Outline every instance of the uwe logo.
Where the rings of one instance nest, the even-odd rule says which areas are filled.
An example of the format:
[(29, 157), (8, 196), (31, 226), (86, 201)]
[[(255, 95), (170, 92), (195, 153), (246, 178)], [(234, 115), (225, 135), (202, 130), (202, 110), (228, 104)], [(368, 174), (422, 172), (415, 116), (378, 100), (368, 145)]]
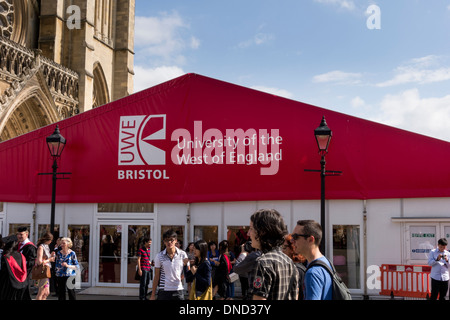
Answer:
[(166, 115), (151, 115), (149, 116), (124, 116), (120, 118), (119, 149), (119, 165), (166, 165), (166, 152), (152, 145), (154, 140), (166, 140)]

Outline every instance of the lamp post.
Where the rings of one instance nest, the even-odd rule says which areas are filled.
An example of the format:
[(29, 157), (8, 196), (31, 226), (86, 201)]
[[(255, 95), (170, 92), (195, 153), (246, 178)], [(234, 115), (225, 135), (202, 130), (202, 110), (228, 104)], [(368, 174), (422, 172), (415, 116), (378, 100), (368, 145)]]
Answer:
[(325, 255), (326, 241), (326, 223), (325, 200), (325, 177), (332, 175), (339, 175), (343, 173), (340, 171), (326, 171), (326, 162), (325, 157), (328, 153), (328, 149), (331, 141), (332, 135), (332, 131), (328, 126), (326, 122), (325, 116), (323, 116), (322, 120), (318, 128), (315, 129), (314, 132), (315, 137), (318, 147), (321, 158), (320, 165), (321, 163), (321, 170), (304, 170), (311, 172), (320, 172), (321, 180), (321, 209), (320, 222), (322, 230), (322, 240), (320, 246), (320, 251)]
[(327, 125), (326, 121), (324, 116), (320, 125), (314, 132), (317, 144), (319, 149), (319, 153), (321, 156), (321, 162), (320, 160), (321, 168), (320, 172), (321, 180), (321, 218), (322, 236), (322, 240), (320, 245), (321, 253), (325, 254), (326, 222), (325, 217), (325, 184), (326, 168), (325, 170), (326, 162), (325, 157), (328, 152), (328, 148), (332, 137), (332, 132)]
[(40, 175), (52, 175), (52, 194), (51, 213), (50, 232), (55, 236), (55, 214), (56, 192), (56, 182), (58, 178), (58, 175), (70, 174), (72, 173), (57, 173), (58, 166), (57, 163), (58, 160), (61, 156), (66, 144), (66, 140), (60, 133), (58, 125), (57, 125), (53, 134), (47, 137), (46, 141), (50, 154), (53, 159), (52, 173), (40, 173)]

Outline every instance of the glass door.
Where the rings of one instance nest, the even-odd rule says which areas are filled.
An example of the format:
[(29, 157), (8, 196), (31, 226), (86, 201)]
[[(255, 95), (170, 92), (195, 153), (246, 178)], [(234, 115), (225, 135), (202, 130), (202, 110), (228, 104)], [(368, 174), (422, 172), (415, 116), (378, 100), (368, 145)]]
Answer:
[[(139, 280), (135, 280), (135, 276), (137, 268), (137, 255), (138, 251), (144, 244), (144, 238), (151, 238), (152, 230), (153, 225), (148, 224), (127, 224), (127, 256), (125, 260), (126, 264), (124, 272), (125, 272), (125, 283), (128, 285), (139, 286)], [(153, 241), (152, 243), (151, 252), (153, 257)]]
[(360, 236), (360, 225), (333, 225), (333, 259), (332, 261), (338, 273), (342, 279), (350, 289), (361, 289), (361, 259)]
[(114, 222), (112, 221), (99, 223), (98, 264), (98, 270), (97, 277), (99, 285), (105, 286), (122, 287), (131, 287), (138, 286), (139, 281), (135, 280), (135, 276), (137, 264), (137, 253), (140, 247), (142, 247), (145, 238), (151, 238), (153, 231), (153, 222)]

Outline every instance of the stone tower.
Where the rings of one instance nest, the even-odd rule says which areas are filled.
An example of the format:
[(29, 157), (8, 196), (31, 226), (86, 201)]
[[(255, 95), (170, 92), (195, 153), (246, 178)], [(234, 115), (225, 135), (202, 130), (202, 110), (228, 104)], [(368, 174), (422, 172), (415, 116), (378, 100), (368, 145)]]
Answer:
[(129, 95), (133, 90), (134, 26), (135, 0), (0, 0), (0, 142)]

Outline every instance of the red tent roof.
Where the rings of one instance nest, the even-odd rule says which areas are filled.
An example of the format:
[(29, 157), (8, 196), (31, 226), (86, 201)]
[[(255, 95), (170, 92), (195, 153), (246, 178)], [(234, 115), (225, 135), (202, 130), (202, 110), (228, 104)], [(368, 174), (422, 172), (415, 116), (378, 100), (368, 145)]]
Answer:
[[(450, 197), (450, 143), (250, 89), (195, 74), (189, 74), (57, 123), (61, 132), (68, 142), (60, 160), (58, 172), (72, 172), (68, 180), (59, 180), (57, 184), (57, 202), (70, 203), (179, 203), (229, 201), (320, 199), (320, 173), (305, 172), (305, 169), (320, 169), (320, 158), (314, 136), (314, 131), (324, 115), (334, 134), (327, 157), (327, 169), (343, 171), (343, 176), (326, 177), (326, 199), (369, 199), (392, 198)], [(51, 201), (51, 177), (37, 174), (51, 171), (52, 164), (45, 140), (56, 129), (54, 124), (19, 137), (0, 143), (0, 201), (38, 203)]]

